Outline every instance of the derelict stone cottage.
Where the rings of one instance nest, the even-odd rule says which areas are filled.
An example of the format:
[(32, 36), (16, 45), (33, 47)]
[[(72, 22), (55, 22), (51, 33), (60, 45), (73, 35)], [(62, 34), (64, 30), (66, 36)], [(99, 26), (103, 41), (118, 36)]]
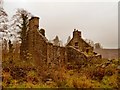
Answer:
[[(65, 64), (67, 62), (73, 61), (79, 63), (77, 62), (81, 62), (86, 61), (92, 57), (97, 58), (95, 59), (101, 58), (101, 56), (97, 54), (96, 55), (93, 51), (93, 47), (92, 47), (82, 39), (82, 36), (80, 31), (76, 30), (73, 31), (73, 37), (68, 44), (64, 47), (59, 46), (55, 45), (51, 44), (53, 43), (48, 42), (47, 38), (45, 36), (45, 30), (43, 29), (39, 30), (39, 17), (32, 17), (29, 21), (29, 27), (27, 35), (27, 48), (29, 53), (29, 57), (30, 55), (34, 61), (35, 59), (36, 64), (41, 65), (43, 64), (50, 65), (54, 66), (55, 65), (61, 66)], [(88, 53), (91, 53), (89, 56)]]

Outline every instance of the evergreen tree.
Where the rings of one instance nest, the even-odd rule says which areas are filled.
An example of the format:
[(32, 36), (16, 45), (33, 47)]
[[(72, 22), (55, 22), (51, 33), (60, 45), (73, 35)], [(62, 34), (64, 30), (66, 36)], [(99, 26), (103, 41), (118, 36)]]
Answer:
[(95, 43), (95, 49), (101, 49), (102, 47), (100, 43)]
[(57, 35), (54, 40), (53, 38), (53, 44), (59, 46), (60, 46), (60, 41)]

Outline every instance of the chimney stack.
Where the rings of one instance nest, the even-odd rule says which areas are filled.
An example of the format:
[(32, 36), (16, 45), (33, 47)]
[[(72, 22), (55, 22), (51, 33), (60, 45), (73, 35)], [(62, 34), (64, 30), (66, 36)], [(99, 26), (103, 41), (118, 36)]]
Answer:
[(29, 29), (32, 30), (37, 30), (39, 27), (39, 17), (32, 17), (29, 21)]
[(81, 37), (81, 31), (79, 31), (76, 29), (74, 29), (73, 34), (73, 38), (76, 38)]

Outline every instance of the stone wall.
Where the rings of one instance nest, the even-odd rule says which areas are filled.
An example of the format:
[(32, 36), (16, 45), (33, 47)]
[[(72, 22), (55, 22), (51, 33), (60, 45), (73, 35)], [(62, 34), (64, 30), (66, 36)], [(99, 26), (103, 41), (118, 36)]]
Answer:
[(82, 53), (73, 47), (66, 47), (67, 56), (68, 62), (72, 62), (76, 64), (81, 65), (85, 64), (86, 61), (87, 63), (87, 57)]
[(101, 57), (102, 59), (101, 55), (96, 55), (92, 56), (89, 56), (87, 60), (88, 60), (89, 64), (93, 65), (94, 64), (99, 64), (102, 62), (101, 59), (102, 61)]
[(30, 21), (29, 26), (30, 24), (27, 37), (28, 49), (28, 51), (33, 60), (36, 61), (37, 64), (40, 65), (44, 64), (51, 65), (54, 67), (55, 66), (62, 66), (62, 63), (66, 62), (65, 61), (65, 56), (66, 58), (65, 53), (65, 47), (56, 46), (51, 43), (49, 43), (45, 36), (41, 34), (37, 27), (38, 21), (40, 19), (36, 18), (32, 18)]
[[(88, 57), (82, 52), (81, 51), (81, 50), (74, 47), (74, 45), (77, 41), (79, 45), (82, 49), (91, 47), (84, 41), (79, 41), (84, 39), (81, 38), (81, 36), (79, 32), (77, 38), (74, 37), (69, 44), (65, 47), (58, 46), (51, 44), (53, 43), (48, 42), (48, 41), (45, 36), (45, 32), (42, 34), (38, 28), (39, 26), (39, 18), (35, 17), (36, 18), (32, 18), (29, 23), (29, 27), (27, 35), (27, 43), (28, 43), (27, 47), (26, 47), (28, 51), (29, 57), (31, 57), (33, 61), (35, 61), (37, 65), (47, 65), (49, 68), (49, 66), (53, 67), (57, 67), (59, 68), (66, 64), (70, 62), (79, 66), (86, 64), (87, 61), (88, 63)], [(76, 32), (75, 35), (77, 34)], [(97, 56), (96, 59), (98, 58)], [(91, 58), (93, 58), (92, 56)]]
[(93, 47), (92, 47), (86, 42), (82, 39), (81, 32), (77, 30), (74, 30), (73, 33), (73, 37), (70, 41), (66, 46), (72, 46), (77, 49), (78, 49), (82, 52), (92, 52), (93, 51)]
[(30, 27), (28, 31), (27, 40), (28, 38), (27, 42), (28, 40), (27, 44), (28, 42), (28, 51), (33, 60), (37, 62), (36, 63), (39, 65), (40, 63), (40, 65), (46, 63), (47, 61), (47, 39), (46, 41), (45, 36), (44, 38), (40, 32), (39, 32), (37, 24), (38, 24), (39, 19), (34, 18), (31, 20), (30, 21), (29, 26), (30, 24), (29, 28)]
[(48, 43), (47, 46), (47, 64), (54, 66), (56, 66), (56, 65), (60, 67), (65, 63), (66, 59), (66, 52), (65, 47), (55, 46), (51, 43)]

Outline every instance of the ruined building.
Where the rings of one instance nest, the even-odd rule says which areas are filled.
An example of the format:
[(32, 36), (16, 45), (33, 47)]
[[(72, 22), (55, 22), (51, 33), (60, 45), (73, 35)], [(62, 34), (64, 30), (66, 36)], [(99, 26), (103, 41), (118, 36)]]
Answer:
[(82, 39), (81, 34), (81, 32), (75, 29), (74, 29), (73, 33), (73, 37), (69, 42), (67, 45), (68, 46), (72, 46), (77, 49), (81, 52), (88, 52), (86, 53), (90, 52), (93, 52), (93, 47), (92, 47)]
[(56, 45), (51, 44), (53, 43), (48, 42), (47, 38), (45, 36), (45, 30), (39, 30), (39, 18), (37, 17), (32, 17), (29, 22), (29, 29), (27, 35), (27, 42), (28, 44), (27, 49), (29, 53), (29, 56), (33, 58), (32, 59), (36, 62), (36, 64), (40, 65), (45, 64), (55, 66), (55, 65), (60, 66), (64, 65), (67, 62), (71, 62), (71, 61), (75, 62), (79, 64), (82, 64), (83, 61), (87, 61), (88, 60), (92, 57), (93, 59), (93, 57), (97, 58), (101, 58), (100, 56), (93, 52), (93, 47), (92, 47), (88, 44), (82, 39), (82, 36), (80, 31), (76, 30), (73, 31), (73, 37), (65, 47), (63, 47)]

